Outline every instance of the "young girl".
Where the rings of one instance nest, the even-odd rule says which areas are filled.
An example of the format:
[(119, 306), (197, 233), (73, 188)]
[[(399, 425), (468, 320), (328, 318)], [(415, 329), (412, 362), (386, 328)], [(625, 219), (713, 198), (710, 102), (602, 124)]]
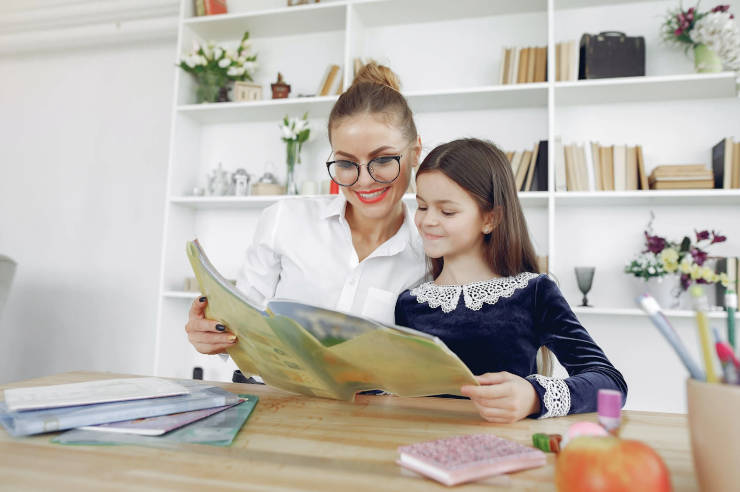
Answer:
[[(491, 143), (475, 139), (461, 139), (439, 146), (426, 157), (419, 168), (416, 179), (418, 208), (415, 218), (430, 265), (432, 280), (400, 294), (395, 311), (396, 323), (437, 336), (476, 374), (480, 386), (462, 386), (461, 393), (472, 400), (483, 418), (492, 422), (513, 422), (526, 417), (550, 417), (596, 410), (597, 394), (599, 388), (617, 389), (626, 397), (627, 387), (623, 378), (581, 325), (556, 285), (547, 275), (537, 273), (536, 259), (518, 198), (510, 165), (504, 153)], [(560, 380), (537, 374), (537, 351), (543, 347), (543, 359), (549, 365), (549, 347), (571, 376)]]

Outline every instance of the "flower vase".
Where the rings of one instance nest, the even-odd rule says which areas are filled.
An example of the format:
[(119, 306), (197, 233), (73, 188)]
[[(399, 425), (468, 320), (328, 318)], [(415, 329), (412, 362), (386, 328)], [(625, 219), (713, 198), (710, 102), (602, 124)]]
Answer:
[(663, 277), (651, 277), (646, 281), (641, 278), (637, 279), (640, 285), (639, 287), (640, 293), (647, 292), (656, 300), (663, 310), (675, 310), (683, 307), (682, 298), (686, 294), (681, 288), (678, 275), (667, 275)]
[(695, 71), (698, 73), (706, 73), (721, 72), (723, 67), (722, 62), (716, 51), (703, 44), (696, 44), (694, 47), (694, 59)]
[(298, 195), (298, 187), (295, 178), (295, 167), (296, 163), (300, 163), (300, 147), (297, 141), (288, 141), (286, 144), (286, 164), (287, 168), (286, 185), (286, 195)]
[(196, 77), (197, 81), (196, 98), (198, 103), (229, 102), (227, 81), (223, 80), (219, 75), (212, 72), (201, 72)]

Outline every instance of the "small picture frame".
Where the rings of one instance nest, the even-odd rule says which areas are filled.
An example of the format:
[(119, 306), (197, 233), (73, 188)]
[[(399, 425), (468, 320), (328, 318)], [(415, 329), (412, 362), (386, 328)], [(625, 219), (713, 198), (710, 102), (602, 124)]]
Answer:
[(244, 102), (262, 100), (262, 94), (263, 90), (261, 85), (242, 81), (238, 81), (234, 83), (234, 89), (233, 96), (235, 101)]

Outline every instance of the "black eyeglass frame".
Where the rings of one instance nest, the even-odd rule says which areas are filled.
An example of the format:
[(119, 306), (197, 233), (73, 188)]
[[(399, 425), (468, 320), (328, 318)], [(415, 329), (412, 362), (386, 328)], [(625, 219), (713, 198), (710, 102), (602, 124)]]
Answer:
[[(361, 171), (360, 167), (364, 165), (372, 179), (378, 183), (385, 184), (393, 183), (400, 175), (401, 166), (400, 162), (403, 157), (403, 153), (398, 155), (380, 156), (372, 159), (363, 165), (349, 160), (343, 159), (334, 160), (326, 162), (327, 171), (331, 180), (339, 186), (350, 187), (354, 185), (359, 179)], [(395, 177), (390, 180), (380, 180), (376, 178), (371, 170), (371, 164), (378, 159), (386, 159), (390, 158), (397, 161), (398, 171)], [(340, 161), (350, 163), (355, 166), (357, 173), (356, 179), (350, 184), (342, 184), (335, 180), (330, 171), (330, 166)]]

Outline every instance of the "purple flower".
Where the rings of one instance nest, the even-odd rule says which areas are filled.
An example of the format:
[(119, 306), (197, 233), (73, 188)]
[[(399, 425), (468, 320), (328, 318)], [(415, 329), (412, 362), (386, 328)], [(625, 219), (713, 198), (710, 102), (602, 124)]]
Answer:
[(724, 236), (715, 231), (712, 231), (712, 240), (710, 244), (712, 244), (726, 241), (726, 236)]
[(700, 241), (709, 239), (710, 235), (709, 231), (708, 230), (698, 231), (695, 230), (696, 237), (697, 241)]
[(645, 230), (646, 244), (647, 250), (655, 254), (660, 253), (666, 246), (666, 241), (664, 238), (657, 236), (650, 236)]
[(678, 37), (679, 36), (681, 36), (682, 32), (683, 32), (681, 28), (679, 28), (674, 31), (674, 35)]
[(687, 290), (690, 286), (691, 282), (689, 274), (682, 274), (680, 278), (680, 283), (683, 290)]
[(728, 11), (730, 7), (729, 4), (724, 4), (726, 5), (719, 5), (715, 7), (711, 10), (712, 13), (719, 12), (726, 12)]
[(691, 254), (694, 261), (697, 265), (702, 266), (706, 259), (707, 259), (708, 253), (698, 248), (692, 248), (691, 250)]

